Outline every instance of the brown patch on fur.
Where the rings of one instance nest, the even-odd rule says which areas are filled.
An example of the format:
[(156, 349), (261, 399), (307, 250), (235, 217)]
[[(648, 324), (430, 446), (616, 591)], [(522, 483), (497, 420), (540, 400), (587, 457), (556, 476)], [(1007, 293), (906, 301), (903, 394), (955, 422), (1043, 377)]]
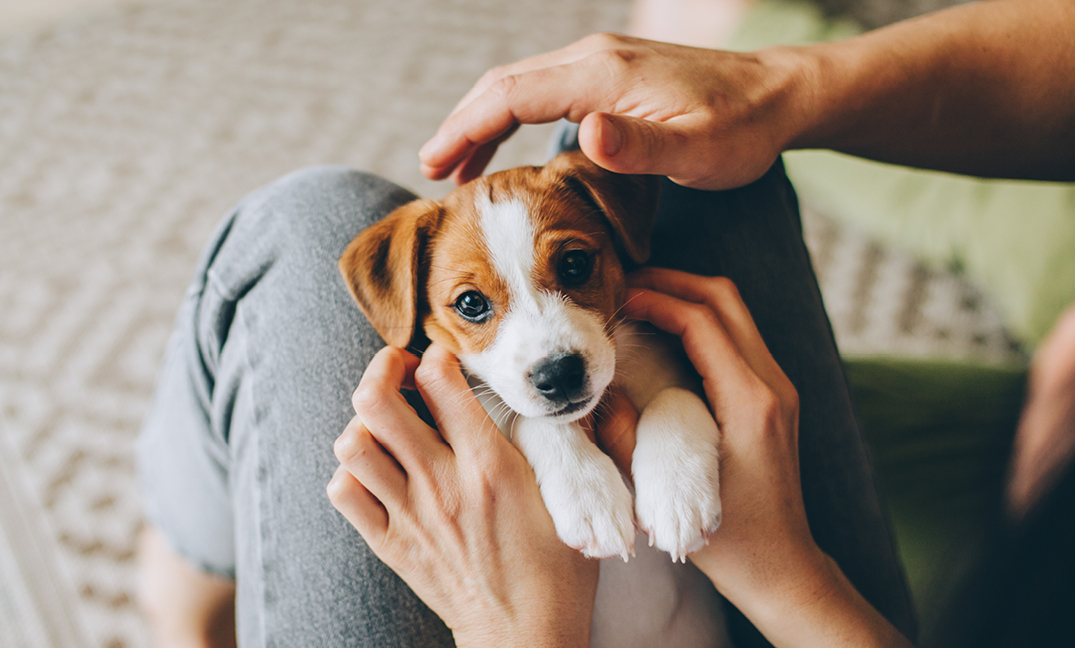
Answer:
[[(476, 192), (487, 190), (482, 178), (463, 186), (447, 196), (443, 204), (451, 217), (444, 222), (430, 248), (427, 289), (429, 309), (423, 321), (423, 326), (429, 339), (445, 347), (454, 353), (477, 353), (491, 345), (495, 339), (499, 322), (509, 306), (510, 298), (507, 286), (493, 269), (480, 224), (481, 216), (476, 207)], [(485, 296), (492, 308), (492, 316), (482, 322), (470, 322), (459, 315), (454, 306), (459, 297), (472, 289)]]
[[(622, 304), (625, 286), (623, 269), (616, 252), (612, 231), (603, 213), (594, 209), (581, 195), (560, 183), (549, 188), (536, 201), (534, 212), (536, 260), (532, 277), (535, 284), (546, 291), (564, 293), (575, 305), (602, 315), (606, 332), (611, 333), (614, 315)], [(592, 256), (591, 276), (586, 282), (575, 286), (564, 286), (558, 272), (564, 254), (576, 250), (586, 251)]]

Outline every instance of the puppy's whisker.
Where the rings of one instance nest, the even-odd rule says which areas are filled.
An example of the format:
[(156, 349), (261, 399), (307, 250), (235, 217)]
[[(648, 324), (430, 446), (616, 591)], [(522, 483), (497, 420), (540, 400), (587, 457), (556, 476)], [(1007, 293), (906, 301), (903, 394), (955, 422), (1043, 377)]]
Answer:
[[(637, 295), (624, 301), (614, 312), (610, 314), (606, 321), (606, 325), (610, 322), (614, 320), (619, 314), (631, 301), (635, 300), (638, 296)], [(618, 323), (617, 323), (612, 326), (617, 326), (623, 323), (627, 318), (621, 318)]]
[(512, 411), (512, 415), (510, 420), (510, 424), (508, 427), (508, 432), (507, 437), (510, 441), (514, 442), (515, 427), (516, 423), (521, 416), (516, 412)]

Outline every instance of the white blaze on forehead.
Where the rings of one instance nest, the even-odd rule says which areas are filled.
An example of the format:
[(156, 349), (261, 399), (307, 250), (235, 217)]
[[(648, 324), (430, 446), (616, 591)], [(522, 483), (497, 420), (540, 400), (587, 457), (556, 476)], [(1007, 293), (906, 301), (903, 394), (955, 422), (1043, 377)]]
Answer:
[(501, 304), (500, 321), (493, 344), (476, 354), (461, 354), (459, 358), (468, 371), (480, 378), (494, 390), (512, 410), (529, 417), (549, 415), (553, 405), (535, 390), (529, 379), (534, 364), (552, 356), (564, 353), (578, 353), (585, 359), (593, 406), (613, 376), (615, 364), (615, 347), (605, 333), (602, 319), (598, 314), (579, 307), (559, 292), (543, 290), (534, 281), (536, 234), (529, 207), (518, 197), (494, 204), (487, 196), (477, 199), (481, 227), (493, 269), (507, 285), (509, 295), (508, 304)]
[(478, 204), (481, 225), (494, 270), (507, 284), (514, 302), (527, 296), (536, 301), (537, 291), (532, 281), (532, 274), (535, 263), (535, 232), (527, 206), (518, 198), (495, 204), (486, 196), (482, 196)]

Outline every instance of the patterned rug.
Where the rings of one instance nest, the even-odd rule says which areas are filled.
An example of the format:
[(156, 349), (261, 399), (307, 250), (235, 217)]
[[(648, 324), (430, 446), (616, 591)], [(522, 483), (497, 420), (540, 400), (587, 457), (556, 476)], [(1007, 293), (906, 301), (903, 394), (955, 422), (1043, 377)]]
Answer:
[[(241, 195), (296, 167), (328, 161), (375, 171), (431, 197), (447, 190), (417, 174), (415, 152), (472, 82), (496, 64), (564, 45), (592, 31), (621, 29), (628, 9), (624, 0), (547, 0), (541, 3), (507, 3), (496, 0), (364, 0), (161, 0), (145, 7), (102, 11), (40, 32), (8, 35), (0, 44), (0, 277), (0, 642), (13, 647), (146, 646), (146, 632), (134, 606), (134, 540), (142, 522), (133, 461), (133, 444), (173, 315), (200, 251), (217, 220)], [(928, 272), (807, 210), (807, 234), (839, 340), (845, 352), (937, 355), (1000, 362), (1023, 360), (985, 296), (955, 277)], [(499, 167), (540, 162), (549, 128), (525, 129), (498, 158)]]

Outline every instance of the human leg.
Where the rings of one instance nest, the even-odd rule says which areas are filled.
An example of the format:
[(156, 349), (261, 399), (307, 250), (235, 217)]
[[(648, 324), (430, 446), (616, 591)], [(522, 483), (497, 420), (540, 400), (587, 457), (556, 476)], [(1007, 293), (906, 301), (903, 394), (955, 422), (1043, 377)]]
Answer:
[(235, 582), (230, 578), (203, 571), (178, 554), (155, 527), (147, 527), (142, 532), (138, 543), (139, 563), (139, 602), (152, 634), (153, 645), (157, 648), (230, 648), (236, 645), (234, 600), (235, 596)]
[(140, 443), (140, 460), (150, 520), (183, 557), (208, 571), (237, 577), (236, 611), (239, 641), (242, 646), (312, 646), (451, 645), (450, 632), (368, 548), (357, 533), (330, 505), (324, 490), (337, 465), (331, 445), (351, 417), (350, 395), (370, 358), (384, 343), (361, 316), (336, 269), (337, 258), (356, 233), (414, 196), (384, 180), (338, 168), (320, 168), (292, 174), (244, 200), (228, 218), (209, 247), (179, 315), (152, 410)]

